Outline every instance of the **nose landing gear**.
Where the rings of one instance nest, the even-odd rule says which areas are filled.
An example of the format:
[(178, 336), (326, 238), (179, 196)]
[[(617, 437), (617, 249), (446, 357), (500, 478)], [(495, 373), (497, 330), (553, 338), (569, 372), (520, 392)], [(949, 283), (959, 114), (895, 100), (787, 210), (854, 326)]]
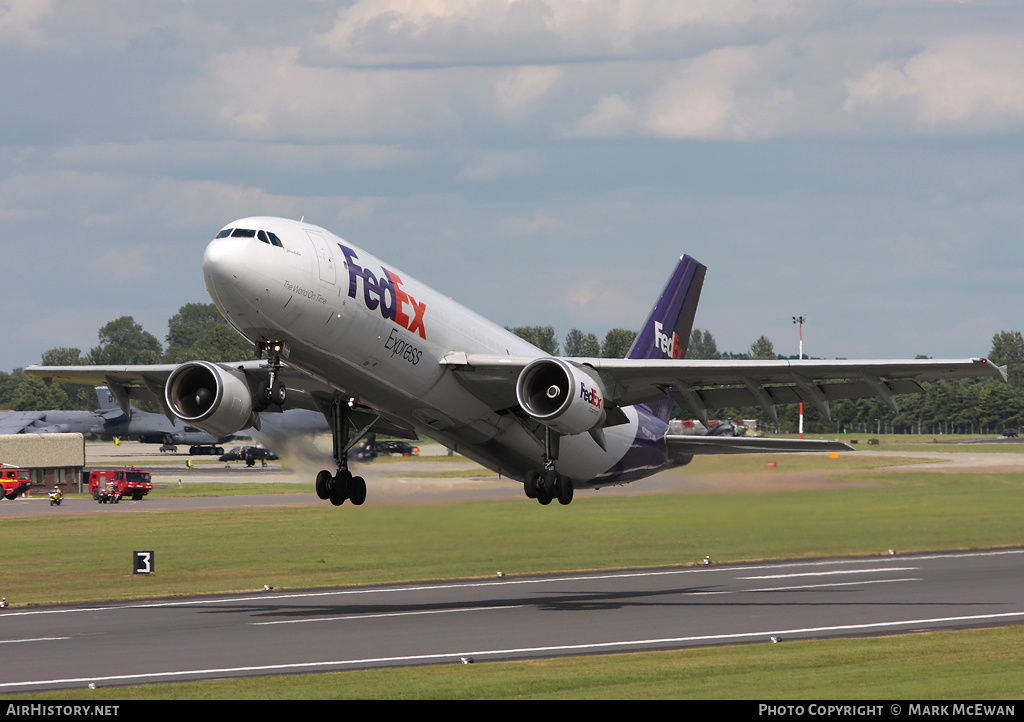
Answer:
[(256, 344), (256, 356), (262, 359), (265, 352), (268, 356), (269, 379), (261, 384), (255, 399), (257, 410), (261, 411), (272, 406), (283, 407), (287, 394), (285, 384), (277, 378), (282, 368), (281, 355), (285, 346), (279, 341), (261, 341)]

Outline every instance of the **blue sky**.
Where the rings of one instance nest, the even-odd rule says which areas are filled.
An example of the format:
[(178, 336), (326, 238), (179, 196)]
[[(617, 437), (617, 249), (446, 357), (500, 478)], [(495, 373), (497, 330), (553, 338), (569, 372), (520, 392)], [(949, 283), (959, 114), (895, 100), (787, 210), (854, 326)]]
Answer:
[(744, 351), (763, 333), (784, 353), (796, 353), (794, 315), (806, 314), (805, 353), (828, 358), (966, 357), (987, 354), (997, 331), (1024, 329), (1024, 9), (1011, 1), (591, 0), (425, 0), (153, 2), (118, 0), (0, 0), (0, 242), (6, 286), (0, 371), (30, 364), (55, 345), (92, 349), (105, 322), (129, 314), (163, 342), (168, 319), (185, 303), (208, 300), (199, 270), (204, 246), (224, 224), (247, 215), (304, 216), (503, 325), (553, 325), (558, 333), (639, 327), (680, 253), (690, 253), (709, 267), (695, 326), (712, 331), (721, 350)]

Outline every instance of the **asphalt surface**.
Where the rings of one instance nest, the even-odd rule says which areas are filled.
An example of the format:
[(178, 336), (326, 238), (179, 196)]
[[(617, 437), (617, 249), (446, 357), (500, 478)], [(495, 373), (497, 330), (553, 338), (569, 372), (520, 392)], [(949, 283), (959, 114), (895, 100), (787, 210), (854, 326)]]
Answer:
[(381, 587), (314, 590), (116, 604), (6, 610), (0, 617), (0, 646), (10, 661), (0, 683), (0, 693), (272, 674), (654, 650), (741, 643), (773, 644), (802, 639), (1018, 624), (1024, 621), (1024, 599), (1019, 582), (1024, 574), (1024, 548), (999, 551), (678, 568)]

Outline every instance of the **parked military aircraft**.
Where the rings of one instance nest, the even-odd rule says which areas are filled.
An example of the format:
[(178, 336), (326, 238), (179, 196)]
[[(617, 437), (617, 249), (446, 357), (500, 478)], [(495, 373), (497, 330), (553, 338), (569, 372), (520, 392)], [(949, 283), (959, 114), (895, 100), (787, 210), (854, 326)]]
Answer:
[[(128, 415), (123, 412), (108, 387), (96, 386), (101, 408), (100, 413), (104, 418), (103, 434), (136, 440), (145, 443), (157, 443), (169, 445), (189, 444), (191, 454), (223, 454), (224, 450), (219, 446), (235, 438), (236, 434), (212, 435), (193, 426), (177, 424), (173, 417), (169, 418), (161, 414), (141, 411), (130, 405)], [(252, 428), (242, 429), (241, 433), (255, 437), (261, 444), (279, 447), (287, 440), (301, 434), (318, 434), (330, 431), (322, 413), (301, 409), (289, 409), (268, 419), (259, 431)]]
[(81, 433), (87, 437), (108, 436), (137, 440), (146, 443), (208, 445), (213, 445), (229, 440), (232, 436), (214, 436), (193, 427), (175, 427), (170, 420), (160, 414), (149, 413), (130, 407), (127, 413), (120, 409), (106, 386), (95, 386), (100, 409), (96, 411), (77, 410), (19, 411), (0, 412), (0, 433), (7, 434), (36, 433)]
[(48, 411), (8, 411), (0, 412), (0, 434), (14, 434), (81, 433), (87, 436), (95, 435), (103, 425), (103, 419), (96, 411), (78, 410), (52, 410)]
[(220, 454), (224, 451), (219, 445), (231, 440), (235, 434), (212, 435), (195, 427), (184, 425), (179, 426), (161, 414), (142, 411), (129, 404), (126, 411), (121, 409), (109, 388), (105, 386), (97, 386), (96, 391), (100, 406), (99, 415), (102, 421), (102, 427), (94, 433), (148, 443), (172, 446), (189, 444), (191, 454)]
[[(161, 414), (142, 411), (129, 404), (126, 412), (121, 409), (114, 395), (107, 386), (95, 386), (100, 409), (96, 411), (81, 410), (17, 411), (0, 412), (0, 434), (45, 433), (81, 433), (87, 437), (108, 436), (148, 443), (167, 445), (189, 445), (191, 454), (223, 454), (223, 449), (219, 445), (232, 440), (235, 434), (212, 435), (192, 426), (178, 424)], [(255, 432), (260, 440), (280, 443), (300, 433), (326, 433), (329, 429), (322, 414), (302, 409), (289, 409), (264, 425), (263, 432)]]
[(705, 422), (708, 408), (760, 405), (772, 416), (780, 403), (809, 402), (828, 416), (832, 400), (877, 395), (895, 409), (895, 395), (920, 391), (919, 380), (1006, 375), (987, 359), (850, 361), (684, 361), (706, 268), (690, 256), (682, 256), (625, 359), (553, 357), (324, 228), (287, 219), (255, 216), (227, 224), (206, 247), (202, 269), (209, 294), (230, 324), (254, 343), (260, 360), (227, 364), (198, 361), (178, 365), (79, 367), (29, 367), (26, 371), (51, 380), (86, 382), (102, 376), (122, 396), (145, 395), (160, 400), (167, 414), (215, 435), (231, 434), (269, 418), (285, 404), (323, 412), (332, 430), (336, 471), (322, 470), (316, 477), (317, 495), (335, 504), (364, 502), (366, 482), (349, 471), (346, 451), (370, 430), (402, 438), (430, 437), (506, 477), (522, 482), (527, 497), (569, 504), (575, 490), (636, 481), (664, 469), (689, 463), (696, 454), (853, 449), (839, 442), (795, 439), (671, 435), (667, 426), (674, 399)]

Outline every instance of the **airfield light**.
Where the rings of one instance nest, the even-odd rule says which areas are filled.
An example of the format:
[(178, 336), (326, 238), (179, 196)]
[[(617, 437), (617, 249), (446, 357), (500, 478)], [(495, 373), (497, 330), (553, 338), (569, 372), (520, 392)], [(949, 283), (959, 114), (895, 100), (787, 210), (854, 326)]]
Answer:
[[(802, 360), (802, 327), (806, 319), (806, 314), (798, 316), (793, 316), (793, 323), (799, 326), (799, 337), (798, 360)], [(803, 428), (803, 422), (804, 418), (803, 409), (803, 403), (802, 400), (799, 404), (799, 438), (804, 439)]]

